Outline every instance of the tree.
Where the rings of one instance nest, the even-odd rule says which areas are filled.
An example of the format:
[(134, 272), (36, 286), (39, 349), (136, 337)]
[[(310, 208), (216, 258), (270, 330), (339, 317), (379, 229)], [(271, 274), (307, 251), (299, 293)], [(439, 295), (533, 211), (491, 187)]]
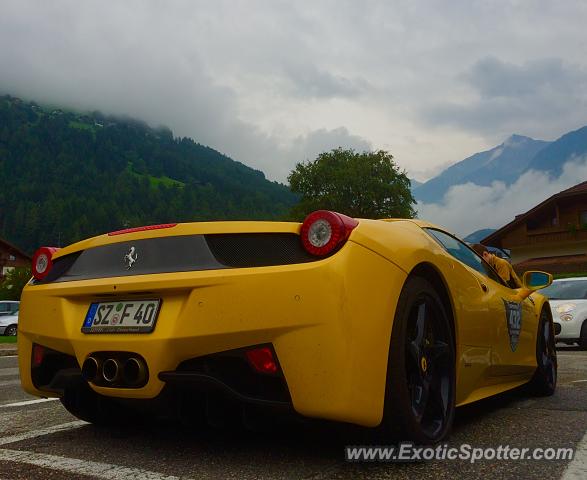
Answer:
[(24, 287), (31, 278), (32, 275), (30, 267), (17, 267), (8, 271), (2, 283), (0, 283), (0, 300), (19, 300)]
[(290, 211), (293, 217), (300, 219), (312, 211), (323, 209), (335, 211), (354, 217), (365, 218), (413, 218), (416, 213), (412, 205), (416, 203), (411, 193), (410, 182), (405, 172), (400, 170), (393, 160), (393, 156), (384, 150), (359, 153), (351, 149), (338, 148), (331, 151), (322, 153), (313, 161), (298, 164), (288, 177), (292, 192), (301, 194), (301, 201)]

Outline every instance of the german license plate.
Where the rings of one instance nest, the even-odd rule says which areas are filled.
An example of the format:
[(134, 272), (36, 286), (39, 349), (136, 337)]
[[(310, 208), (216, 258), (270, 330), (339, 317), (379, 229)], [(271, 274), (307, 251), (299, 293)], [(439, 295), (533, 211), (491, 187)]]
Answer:
[(82, 333), (148, 333), (153, 331), (155, 326), (161, 303), (161, 299), (153, 299), (151, 300), (115, 301), (107, 302), (97, 302), (90, 304), (89, 308), (81, 329)]

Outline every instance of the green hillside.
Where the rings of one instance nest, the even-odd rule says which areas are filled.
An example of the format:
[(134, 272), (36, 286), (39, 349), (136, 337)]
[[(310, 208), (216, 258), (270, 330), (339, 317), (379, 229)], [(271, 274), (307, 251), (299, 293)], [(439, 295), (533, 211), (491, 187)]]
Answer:
[(39, 245), (64, 245), (83, 238), (116, 229), (154, 223), (235, 219), (279, 219), (284, 217), (297, 199), (286, 186), (267, 180), (262, 172), (250, 168), (188, 138), (176, 138), (169, 129), (153, 129), (136, 120), (106, 117), (97, 112), (85, 115), (46, 108), (7, 95), (0, 98), (0, 236), (31, 252)]

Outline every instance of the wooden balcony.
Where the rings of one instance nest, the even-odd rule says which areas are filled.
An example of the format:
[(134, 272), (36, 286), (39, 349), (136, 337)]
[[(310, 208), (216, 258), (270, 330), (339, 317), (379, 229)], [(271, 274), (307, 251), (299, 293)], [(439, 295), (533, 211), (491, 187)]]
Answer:
[(545, 230), (537, 230), (528, 232), (525, 238), (509, 239), (503, 242), (505, 248), (512, 248), (522, 246), (556, 244), (582, 242), (587, 242), (587, 230), (579, 229), (573, 232), (568, 230)]

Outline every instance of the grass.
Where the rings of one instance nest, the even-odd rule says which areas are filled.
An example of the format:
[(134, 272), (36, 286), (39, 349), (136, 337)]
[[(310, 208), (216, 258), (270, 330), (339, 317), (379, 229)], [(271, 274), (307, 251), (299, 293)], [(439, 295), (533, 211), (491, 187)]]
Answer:
[(70, 121), (69, 123), (69, 127), (81, 130), (88, 130), (93, 132), (95, 130), (94, 126), (89, 124), (76, 121)]
[(554, 274), (553, 277), (555, 279), (567, 278), (582, 277), (587, 277), (587, 272), (580, 272), (578, 273), (566, 273)]
[(185, 183), (171, 178), (166, 176), (156, 177), (151, 175), (145, 174), (141, 174), (134, 171), (130, 162), (127, 167), (127, 171), (132, 175), (137, 178), (145, 178), (145, 177), (149, 180), (151, 187), (158, 187), (160, 183), (167, 187), (177, 186), (181, 188), (185, 186)]
[(8, 336), (0, 335), (0, 344), (15, 344), (17, 341), (17, 337), (15, 336)]
[(171, 178), (166, 176), (159, 177), (155, 177), (150, 175), (146, 175), (149, 179), (150, 182), (152, 186), (159, 186), (157, 185), (162, 184), (167, 187), (174, 186), (184, 187), (185, 183), (182, 182)]

